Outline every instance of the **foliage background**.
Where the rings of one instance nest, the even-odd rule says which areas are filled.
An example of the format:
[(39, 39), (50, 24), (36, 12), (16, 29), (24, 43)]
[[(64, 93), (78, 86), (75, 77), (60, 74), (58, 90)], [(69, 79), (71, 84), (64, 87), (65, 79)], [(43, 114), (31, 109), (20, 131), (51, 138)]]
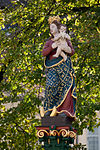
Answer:
[[(99, 52), (100, 48), (99, 43), (100, 37), (99, 20), (100, 4), (98, 0), (72, 0), (68, 1), (62, 0), (33, 0), (28, 0), (26, 5), (25, 5), (19, 1), (12, 0), (12, 7), (6, 7), (0, 10), (0, 107), (1, 111), (0, 116), (0, 144), (1, 150), (12, 150), (25, 149), (29, 150), (33, 149), (41, 149), (36, 141), (37, 141), (35, 126), (40, 124), (40, 120), (36, 119), (36, 115), (39, 111), (39, 107), (43, 98), (43, 92), (45, 85), (45, 79), (43, 63), (43, 57), (41, 51), (46, 40), (49, 36), (49, 30), (48, 19), (50, 15), (58, 15), (62, 18), (62, 23), (67, 24), (68, 32), (71, 36), (71, 40), (76, 52), (72, 58), (76, 75), (76, 83), (78, 100), (77, 101), (77, 111), (76, 113), (77, 119), (73, 126), (78, 129), (78, 134), (82, 134), (83, 128), (88, 128), (89, 130), (93, 130), (93, 127), (100, 125), (97, 121), (96, 112), (100, 110), (99, 91)], [(13, 107), (6, 109), (6, 104), (10, 104), (11, 102)], [(15, 101), (17, 104), (15, 108)]]

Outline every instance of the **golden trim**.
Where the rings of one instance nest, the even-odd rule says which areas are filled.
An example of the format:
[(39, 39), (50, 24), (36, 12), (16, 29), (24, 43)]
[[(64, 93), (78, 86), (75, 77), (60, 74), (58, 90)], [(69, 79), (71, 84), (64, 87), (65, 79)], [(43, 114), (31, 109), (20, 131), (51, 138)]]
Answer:
[(68, 131), (65, 129), (61, 129), (59, 132), (58, 136), (60, 136), (60, 133), (63, 137), (67, 137), (68, 135)]
[(50, 136), (55, 136), (59, 134), (57, 130), (50, 130)]
[(63, 110), (59, 112), (57, 110), (58, 115), (59, 114), (63, 112), (64, 112), (68, 113), (71, 117), (76, 119), (76, 115), (72, 115), (71, 113), (66, 110)]
[[(64, 101), (68, 93), (72, 86), (73, 82), (73, 77), (71, 73), (70, 73), (72, 80), (71, 86), (70, 86), (65, 95), (63, 100), (62, 101), (56, 108), (60, 107), (61, 105)], [(63, 110), (59, 112), (57, 110), (57, 113), (67, 112), (72, 118), (76, 118), (76, 116), (74, 114), (72, 117), (72, 114), (66, 110)], [(54, 109), (49, 109), (49, 111), (52, 111)], [(46, 113), (48, 111), (47, 109)]]
[(48, 139), (48, 144), (50, 144), (50, 139)]
[(77, 97), (73, 95), (71, 96), (77, 100)]
[(40, 138), (44, 137), (45, 132), (49, 137), (49, 133), (45, 130), (40, 130), (37, 132), (37, 136)]
[(59, 138), (57, 138), (57, 144), (61, 143), (60, 142)]
[(76, 133), (72, 132), (74, 131), (69, 131), (69, 136), (72, 138), (76, 138)]
[[(49, 134), (46, 130), (40, 130), (37, 132), (37, 136), (40, 138), (43, 138), (46, 132), (47, 136), (57, 136), (59, 137), (60, 136), (66, 137), (70, 137), (75, 139), (76, 137), (76, 133), (75, 132), (64, 129), (59, 130), (61, 131), (53, 130), (49, 130)], [(57, 138), (57, 142), (59, 145), (59, 138)], [(48, 143), (50, 144), (50, 139), (48, 139)]]
[(74, 88), (71, 95), (76, 99), (77, 99), (77, 97), (73, 95), (74, 89), (77, 87), (74, 87)]
[(50, 68), (54, 67), (58, 65), (64, 61), (63, 59), (57, 63), (49, 67), (46, 66), (45, 63), (46, 58), (44, 58), (44, 65), (46, 68)]
[[(56, 107), (56, 108), (60, 107), (63, 102), (64, 102), (67, 95), (73, 84), (73, 77), (71, 73), (70, 72), (71, 79), (72, 77), (72, 82), (64, 97), (60, 104)], [(73, 115), (72, 114), (66, 110), (63, 110), (59, 112), (57, 110), (57, 113), (67, 112), (71, 117), (76, 119), (76, 115), (71, 116)], [(62, 60), (58, 63), (54, 65), (53, 65), (50, 67), (46, 67), (45, 62), (46, 57), (44, 60), (44, 65), (46, 68), (50, 68), (56, 66), (65, 60)], [(52, 111), (54, 109), (50, 109), (46, 111), (45, 112), (45, 113), (49, 111)], [(77, 97), (76, 97), (72, 94), (71, 94), (73, 98), (77, 99)], [(72, 63), (72, 62), (71, 61), (71, 63)], [(73, 92), (73, 91), (72, 90), (72, 92)]]

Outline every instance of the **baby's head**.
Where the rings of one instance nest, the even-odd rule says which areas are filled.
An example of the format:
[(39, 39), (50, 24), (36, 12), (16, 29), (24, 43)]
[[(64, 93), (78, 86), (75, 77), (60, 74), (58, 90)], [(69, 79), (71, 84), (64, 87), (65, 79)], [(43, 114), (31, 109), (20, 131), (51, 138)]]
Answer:
[(66, 32), (66, 26), (65, 25), (61, 25), (60, 29), (58, 30), (61, 32)]

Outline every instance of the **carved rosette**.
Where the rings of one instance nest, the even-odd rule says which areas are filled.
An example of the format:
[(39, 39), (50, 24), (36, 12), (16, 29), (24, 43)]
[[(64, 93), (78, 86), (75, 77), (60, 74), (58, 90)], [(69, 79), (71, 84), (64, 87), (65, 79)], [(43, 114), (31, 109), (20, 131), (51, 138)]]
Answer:
[(40, 138), (42, 138), (46, 135), (47, 136), (58, 136), (67, 137), (76, 138), (76, 133), (75, 132), (64, 129), (60, 129), (62, 130), (57, 131), (59, 130), (51, 130), (47, 131), (45, 130), (40, 130), (37, 132), (37, 136)]

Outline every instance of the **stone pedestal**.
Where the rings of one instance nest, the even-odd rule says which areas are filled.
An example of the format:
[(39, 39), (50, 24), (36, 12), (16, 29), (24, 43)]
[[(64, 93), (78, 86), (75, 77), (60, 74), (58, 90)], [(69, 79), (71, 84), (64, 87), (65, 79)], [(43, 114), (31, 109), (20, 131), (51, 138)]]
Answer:
[(39, 141), (45, 144), (42, 145), (42, 147), (46, 150), (69, 150), (70, 146), (70, 144), (74, 144), (74, 140), (76, 137), (76, 131), (73, 127), (72, 129), (72, 122), (70, 118), (58, 116), (52, 117), (47, 116), (41, 119), (42, 126), (38, 126), (36, 127), (37, 131), (37, 136), (39, 137)]
[(42, 118), (41, 117), (41, 122), (42, 126), (49, 126), (53, 125), (60, 126), (67, 126), (71, 127), (72, 125), (72, 119), (68, 117), (64, 116), (57, 116), (53, 117), (47, 116)]

